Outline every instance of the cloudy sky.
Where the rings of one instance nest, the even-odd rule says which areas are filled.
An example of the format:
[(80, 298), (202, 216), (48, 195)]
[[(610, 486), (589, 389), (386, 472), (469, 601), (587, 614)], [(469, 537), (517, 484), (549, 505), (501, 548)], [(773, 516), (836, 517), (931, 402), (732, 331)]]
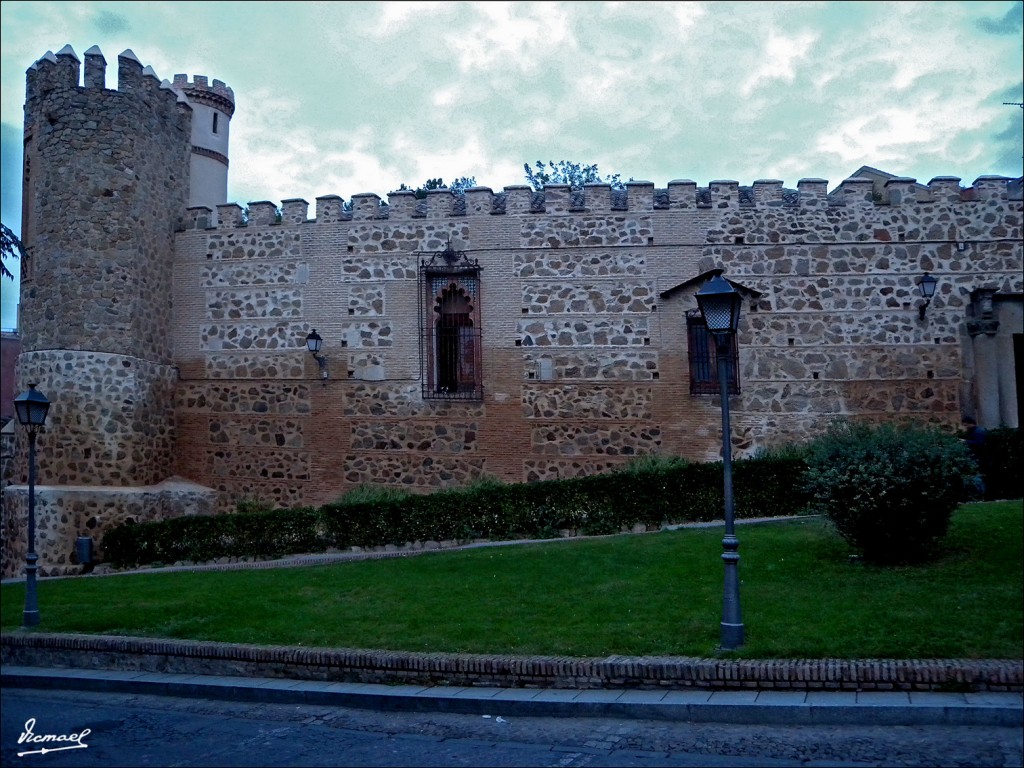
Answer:
[[(236, 93), (236, 111), (231, 124), (229, 200), (240, 202), (375, 192), (383, 196), (403, 183), (415, 187), (428, 178), (469, 176), (494, 189), (524, 183), (523, 162), (573, 160), (662, 187), (672, 179), (752, 181), (777, 177), (793, 187), (800, 178), (821, 177), (836, 185), (864, 164), (926, 182), (934, 176), (1022, 175), (1022, 109), (1002, 102), (1024, 102), (1022, 2), (481, 2), (4, 2), (0, 6), (0, 78), (2, 82), (2, 220), (17, 232), (20, 221), (20, 173), (24, 72), (36, 59), (69, 43), (78, 55), (98, 44), (108, 60), (108, 88), (116, 85), (116, 56), (128, 47), (163, 79), (180, 72), (224, 80)], [(16, 285), (4, 279), (2, 327), (15, 326)]]

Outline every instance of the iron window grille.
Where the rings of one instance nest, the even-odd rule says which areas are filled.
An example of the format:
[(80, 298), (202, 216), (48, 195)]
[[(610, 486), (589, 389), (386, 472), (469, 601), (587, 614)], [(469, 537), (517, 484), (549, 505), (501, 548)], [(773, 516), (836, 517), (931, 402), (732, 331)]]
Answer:
[[(690, 395), (716, 395), (720, 392), (717, 367), (717, 349), (714, 339), (708, 330), (699, 310), (689, 310), (686, 315), (688, 339), (688, 351), (690, 374)], [(727, 361), (727, 384), (729, 394), (739, 394), (738, 357), (738, 345), (733, 333), (729, 347)]]
[(480, 266), (477, 260), (470, 260), (464, 252), (453, 250), (450, 241), (445, 249), (421, 260), (419, 268), (420, 301), (420, 346), (421, 392), (424, 399), (445, 400), (479, 400), (483, 399), (481, 326), (480, 315)]

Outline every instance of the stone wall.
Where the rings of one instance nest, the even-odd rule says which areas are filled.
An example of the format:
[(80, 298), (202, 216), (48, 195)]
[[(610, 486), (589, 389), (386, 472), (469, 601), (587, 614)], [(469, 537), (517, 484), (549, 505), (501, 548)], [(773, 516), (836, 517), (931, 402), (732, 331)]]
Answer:
[[(177, 350), (194, 395), (222, 379), (281, 386), (302, 381), (304, 413), (287, 425), (271, 414), (191, 417), (179, 438), (179, 452), (213, 449), (213, 440), (267, 450), (266, 462), (303, 485), (300, 490), (253, 476), (254, 454), (219, 451), (216, 474), (188, 475), (237, 497), (258, 491), (281, 503), (326, 501), (363, 482), (427, 490), (494, 476), (513, 482), (566, 477), (611, 469), (636, 456), (659, 453), (713, 461), (720, 453), (718, 397), (689, 395), (685, 311), (695, 308), (696, 277), (718, 268), (756, 295), (744, 309), (740, 335), (741, 393), (733, 398), (734, 443), (738, 455), (816, 434), (836, 417), (959, 425), (969, 373), (962, 350), (971, 290), (991, 283), (1005, 297), (1021, 293), (1021, 201), (1008, 198), (1006, 180), (980, 179), (970, 189), (940, 177), (920, 202), (900, 194), (902, 179), (891, 184), (891, 200), (876, 204), (859, 180), (849, 180), (830, 196), (823, 181), (802, 180), (795, 195), (776, 182), (755, 184), (752, 195), (733, 182), (713, 182), (704, 190), (689, 182), (671, 182), (664, 191), (636, 182), (620, 193), (596, 184), (582, 190), (474, 189), (461, 200), (441, 191), (420, 202), (403, 192), (391, 195), (387, 207), (375, 195), (356, 195), (349, 213), (335, 196), (319, 198), (313, 220), (304, 201), (292, 201), (283, 222), (188, 230), (179, 234), (175, 262)], [(420, 342), (422, 317), (430, 317), (416, 267), (450, 243), (480, 264), (485, 396), (477, 402), (437, 402), (421, 393)], [(303, 340), (313, 327), (324, 337), (330, 378), (321, 383)], [(939, 289), (922, 321), (916, 282), (926, 270), (939, 278)], [(267, 244), (231, 250), (232, 259), (210, 260), (226, 242)], [(258, 275), (274, 286), (256, 292)]]
[[(174, 475), (205, 485), (220, 512), (247, 498), (287, 506), (326, 502), (362, 483), (383, 484), (427, 491), (490, 477), (522, 482), (602, 471), (651, 453), (717, 460), (721, 447), (718, 396), (691, 394), (686, 316), (703, 279), (723, 271), (747, 296), (739, 334), (740, 392), (731, 399), (736, 455), (818, 434), (835, 418), (929, 422), (953, 429), (963, 413), (979, 411), (991, 427), (1016, 420), (1008, 346), (1022, 319), (1021, 185), (983, 176), (966, 188), (955, 178), (889, 179), (880, 202), (870, 179), (847, 179), (829, 194), (826, 180), (805, 179), (789, 190), (779, 181), (733, 182), (601, 185), (469, 189), (463, 197), (434, 189), (421, 201), (410, 191), (352, 196), (272, 201), (188, 207), (192, 109), (185, 97), (126, 52), (118, 59), (118, 89), (105, 89), (105, 62), (96, 49), (86, 53), (83, 88), (78, 57), (68, 48), (35, 63), (27, 77), (23, 232), (29, 251), (22, 268), (23, 344), (19, 391), (32, 379), (53, 403), (51, 429), (40, 444), (40, 484), (148, 487)], [(482, 398), (429, 391), (439, 353), (425, 354), (441, 279), (425, 285), (423, 267), (458, 269), (440, 251), (462, 252), (480, 279), (469, 314), (482, 345)], [(938, 292), (922, 315), (916, 283), (926, 271), (938, 278)], [(305, 338), (314, 327), (324, 340), (322, 367), (306, 351)]]
[[(171, 479), (149, 486), (121, 488), (66, 485), (40, 485), (35, 488), (36, 546), (40, 576), (83, 574), (75, 549), (77, 537), (88, 537), (94, 540), (94, 560), (103, 561), (103, 535), (112, 528), (130, 521), (138, 523), (196, 514), (212, 514), (216, 508), (216, 494), (209, 489), (180, 479)], [(23, 573), (27, 548), (28, 487), (23, 484), (7, 487), (5, 495), (5, 527), (2, 548), (3, 578), (15, 578)]]
[[(39, 381), (38, 390), (50, 400), (45, 430), (38, 438), (38, 477), (53, 485), (123, 486), (155, 484), (173, 474), (174, 420), (174, 394), (177, 377), (174, 367), (123, 355), (77, 350), (49, 350), (22, 353), (19, 360), (19, 375), (24, 382)], [(27, 482), (27, 436), (18, 429), (14, 481)]]

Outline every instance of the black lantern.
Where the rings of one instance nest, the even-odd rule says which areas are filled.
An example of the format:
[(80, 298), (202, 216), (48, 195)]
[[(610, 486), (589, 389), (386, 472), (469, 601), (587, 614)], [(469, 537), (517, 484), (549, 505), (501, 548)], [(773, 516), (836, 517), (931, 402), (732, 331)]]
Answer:
[(930, 302), (935, 293), (938, 280), (926, 271), (917, 284), (919, 288), (921, 295), (925, 300), (923, 304), (919, 306), (919, 319), (924, 320), (927, 308), (930, 304)]
[(40, 622), (36, 585), (38, 555), (35, 551), (35, 493), (36, 471), (36, 436), (44, 425), (50, 404), (47, 398), (35, 389), (35, 383), (30, 383), (29, 390), (18, 395), (14, 400), (15, 409), (19, 423), (27, 427), (29, 440), (28, 471), (28, 547), (26, 557), (26, 587), (23, 626), (27, 627), (36, 626)]
[(36, 429), (44, 425), (50, 404), (47, 398), (35, 389), (35, 383), (29, 385), (28, 390), (15, 397), (14, 404), (19, 423), (31, 429)]
[(306, 337), (306, 346), (318, 364), (321, 378), (325, 387), (329, 376), (326, 356), (320, 354), (323, 342), (322, 338), (314, 328)]
[(701, 288), (696, 295), (698, 306), (703, 316), (708, 331), (717, 336), (721, 334), (735, 333), (738, 328), (742, 298), (739, 292), (725, 279), (720, 275), (716, 275)]
[(918, 282), (918, 284), (922, 297), (928, 300), (930, 300), (934, 295), (938, 279), (926, 272)]
[(315, 357), (319, 356), (323, 341), (322, 337), (321, 337), (314, 328), (306, 337), (306, 344), (309, 351)]

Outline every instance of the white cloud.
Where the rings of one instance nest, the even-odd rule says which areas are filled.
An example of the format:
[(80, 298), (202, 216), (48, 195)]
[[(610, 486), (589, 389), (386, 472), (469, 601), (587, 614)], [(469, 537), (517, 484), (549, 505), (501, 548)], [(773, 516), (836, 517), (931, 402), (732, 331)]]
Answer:
[(707, 14), (703, 3), (693, 2), (687, 2), (683, 3), (673, 3), (670, 7), (670, 11), (676, 23), (676, 33), (686, 37)]
[(458, 100), (460, 93), (459, 87), (454, 85), (440, 88), (434, 91), (431, 96), (431, 101), (435, 107), (442, 108), (452, 107)]
[(373, 9), (380, 14), (377, 24), (366, 30), (377, 37), (387, 37), (395, 34), (415, 23), (421, 21), (428, 15), (443, 11), (451, 7), (451, 3), (439, 2), (431, 2), (426, 0), (411, 2), (393, 0), (374, 4)]
[(570, 23), (570, 16), (558, 3), (539, 3), (487, 2), (471, 5), (477, 16), (467, 28), (450, 32), (445, 36), (446, 44), (454, 52), (459, 69), (464, 72), (489, 68), (531, 70), (541, 66), (542, 61), (552, 58), (561, 58), (575, 50), (577, 45)]
[(795, 77), (795, 67), (798, 62), (809, 57), (812, 47), (820, 37), (815, 32), (803, 31), (787, 36), (775, 31), (770, 31), (763, 50), (758, 56), (760, 64), (740, 86), (740, 94), (747, 98), (755, 91), (777, 80), (787, 83), (792, 83)]

